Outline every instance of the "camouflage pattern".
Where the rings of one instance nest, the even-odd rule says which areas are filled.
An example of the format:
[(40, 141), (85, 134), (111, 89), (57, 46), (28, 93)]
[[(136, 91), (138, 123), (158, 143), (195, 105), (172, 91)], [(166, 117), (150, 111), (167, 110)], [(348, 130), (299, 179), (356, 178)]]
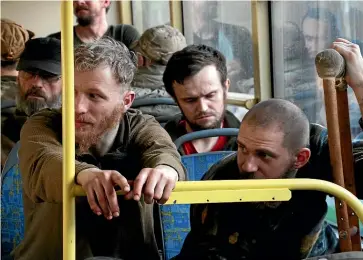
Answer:
[(1, 99), (11, 100), (15, 100), (17, 91), (18, 89), (16, 78), (15, 76), (1, 76)]
[(155, 62), (166, 65), (173, 53), (182, 49), (187, 46), (185, 37), (183, 35), (180, 31), (168, 25), (162, 25), (150, 28), (144, 32), (138, 41), (131, 45), (131, 49), (141, 53), (144, 56), (150, 59)]

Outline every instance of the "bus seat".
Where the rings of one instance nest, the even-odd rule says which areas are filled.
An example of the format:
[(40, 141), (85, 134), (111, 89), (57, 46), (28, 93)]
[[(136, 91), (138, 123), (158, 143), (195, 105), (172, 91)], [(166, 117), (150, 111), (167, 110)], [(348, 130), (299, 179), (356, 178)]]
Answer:
[(1, 253), (2, 257), (9, 254), (20, 242), (24, 235), (24, 216), (23, 209), (22, 186), (22, 182), (18, 164), (18, 155), (19, 143), (18, 141), (9, 154), (1, 175), (2, 184), (1, 185)]
[[(179, 253), (186, 237), (190, 230), (190, 205), (186, 205), (161, 205), (161, 216), (163, 228), (164, 246), (166, 260), (170, 259)], [(220, 151), (218, 152), (214, 152), (195, 154), (182, 156), (182, 162), (186, 169), (187, 173), (187, 180), (191, 181), (200, 180), (206, 171), (215, 163), (226, 156), (234, 152), (232, 151)]]
[[(186, 237), (190, 230), (190, 205), (161, 205), (161, 216), (163, 228), (165, 259), (168, 260), (177, 255), (180, 251)], [(186, 170), (187, 176), (187, 180), (192, 181), (200, 180), (211, 166), (223, 158), (235, 152), (233, 151), (219, 151), (215, 152), (201, 153), (182, 156), (181, 160)], [(230, 128), (226, 128), (222, 129), (218, 129), (206, 130), (190, 133), (183, 136), (174, 141), (177, 148), (185, 142), (201, 138), (226, 135), (231, 136), (238, 134), (238, 129)]]

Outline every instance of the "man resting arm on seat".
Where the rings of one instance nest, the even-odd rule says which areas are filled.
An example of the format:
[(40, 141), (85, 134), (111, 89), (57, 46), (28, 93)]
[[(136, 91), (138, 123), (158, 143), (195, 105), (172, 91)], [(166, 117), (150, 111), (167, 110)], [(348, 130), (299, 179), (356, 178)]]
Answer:
[[(168, 198), (177, 180), (183, 180), (185, 175), (178, 153), (169, 136), (151, 116), (143, 115), (138, 111), (129, 109), (134, 99), (134, 93), (129, 89), (136, 68), (134, 56), (123, 44), (109, 38), (103, 38), (94, 42), (80, 45), (75, 51), (75, 130), (76, 150), (75, 181), (83, 187), (87, 194), (87, 198), (77, 198), (76, 211), (77, 259), (95, 256), (103, 256), (118, 257), (124, 259), (160, 259), (157, 243), (162, 239), (154, 234), (153, 201), (164, 203)], [(20, 167), (23, 180), (24, 200), (24, 208), (26, 223), (25, 237), (14, 253), (15, 259), (62, 259), (62, 115), (60, 111), (47, 109), (40, 112), (31, 117), (21, 132)], [(126, 192), (126, 196), (116, 197), (115, 185)], [(52, 230), (51, 235), (43, 230)], [(129, 185), (128, 180), (133, 180), (133, 184)]]

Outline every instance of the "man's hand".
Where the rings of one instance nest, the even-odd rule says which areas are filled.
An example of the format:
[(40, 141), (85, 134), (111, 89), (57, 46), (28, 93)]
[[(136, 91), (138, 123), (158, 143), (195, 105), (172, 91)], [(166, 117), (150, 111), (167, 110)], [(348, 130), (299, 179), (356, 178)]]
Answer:
[(91, 169), (86, 169), (78, 173), (77, 178), (77, 183), (79, 183), (85, 191), (87, 195), (87, 199), (91, 209), (95, 214), (99, 215), (103, 214), (106, 218), (110, 220), (114, 217), (119, 217), (119, 207), (116, 192), (114, 186), (119, 186), (122, 191), (126, 192), (130, 192), (130, 187), (127, 181), (127, 179), (118, 172), (113, 170), (101, 170), (97, 168), (89, 168)]
[(164, 165), (160, 165), (154, 168), (145, 168), (140, 171), (139, 175), (135, 179), (132, 191), (125, 195), (125, 199), (133, 199), (139, 202), (142, 192), (144, 195), (145, 202), (151, 204), (155, 199), (158, 203), (162, 204), (166, 202), (175, 186), (175, 184), (178, 179), (178, 175), (176, 171), (172, 167)]
[(361, 52), (359, 46), (345, 39), (339, 38), (334, 42), (332, 47), (342, 55), (346, 61), (346, 73), (345, 78), (349, 86), (355, 91), (362, 87), (363, 90), (363, 60)]

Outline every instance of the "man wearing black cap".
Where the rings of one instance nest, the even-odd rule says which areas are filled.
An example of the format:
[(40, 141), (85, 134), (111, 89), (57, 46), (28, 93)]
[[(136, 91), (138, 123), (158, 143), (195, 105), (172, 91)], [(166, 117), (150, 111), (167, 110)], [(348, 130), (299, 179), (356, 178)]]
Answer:
[(61, 81), (61, 49), (60, 40), (52, 38), (37, 38), (28, 41), (18, 63), (17, 68), (19, 72), (17, 79), (18, 87), (16, 98), (16, 109), (9, 111), (2, 111), (2, 132), (1, 139), (2, 167), (10, 151), (14, 145), (20, 138), (20, 131), (27, 118), (36, 112), (44, 108), (59, 108), (61, 105), (61, 90), (62, 86)]

